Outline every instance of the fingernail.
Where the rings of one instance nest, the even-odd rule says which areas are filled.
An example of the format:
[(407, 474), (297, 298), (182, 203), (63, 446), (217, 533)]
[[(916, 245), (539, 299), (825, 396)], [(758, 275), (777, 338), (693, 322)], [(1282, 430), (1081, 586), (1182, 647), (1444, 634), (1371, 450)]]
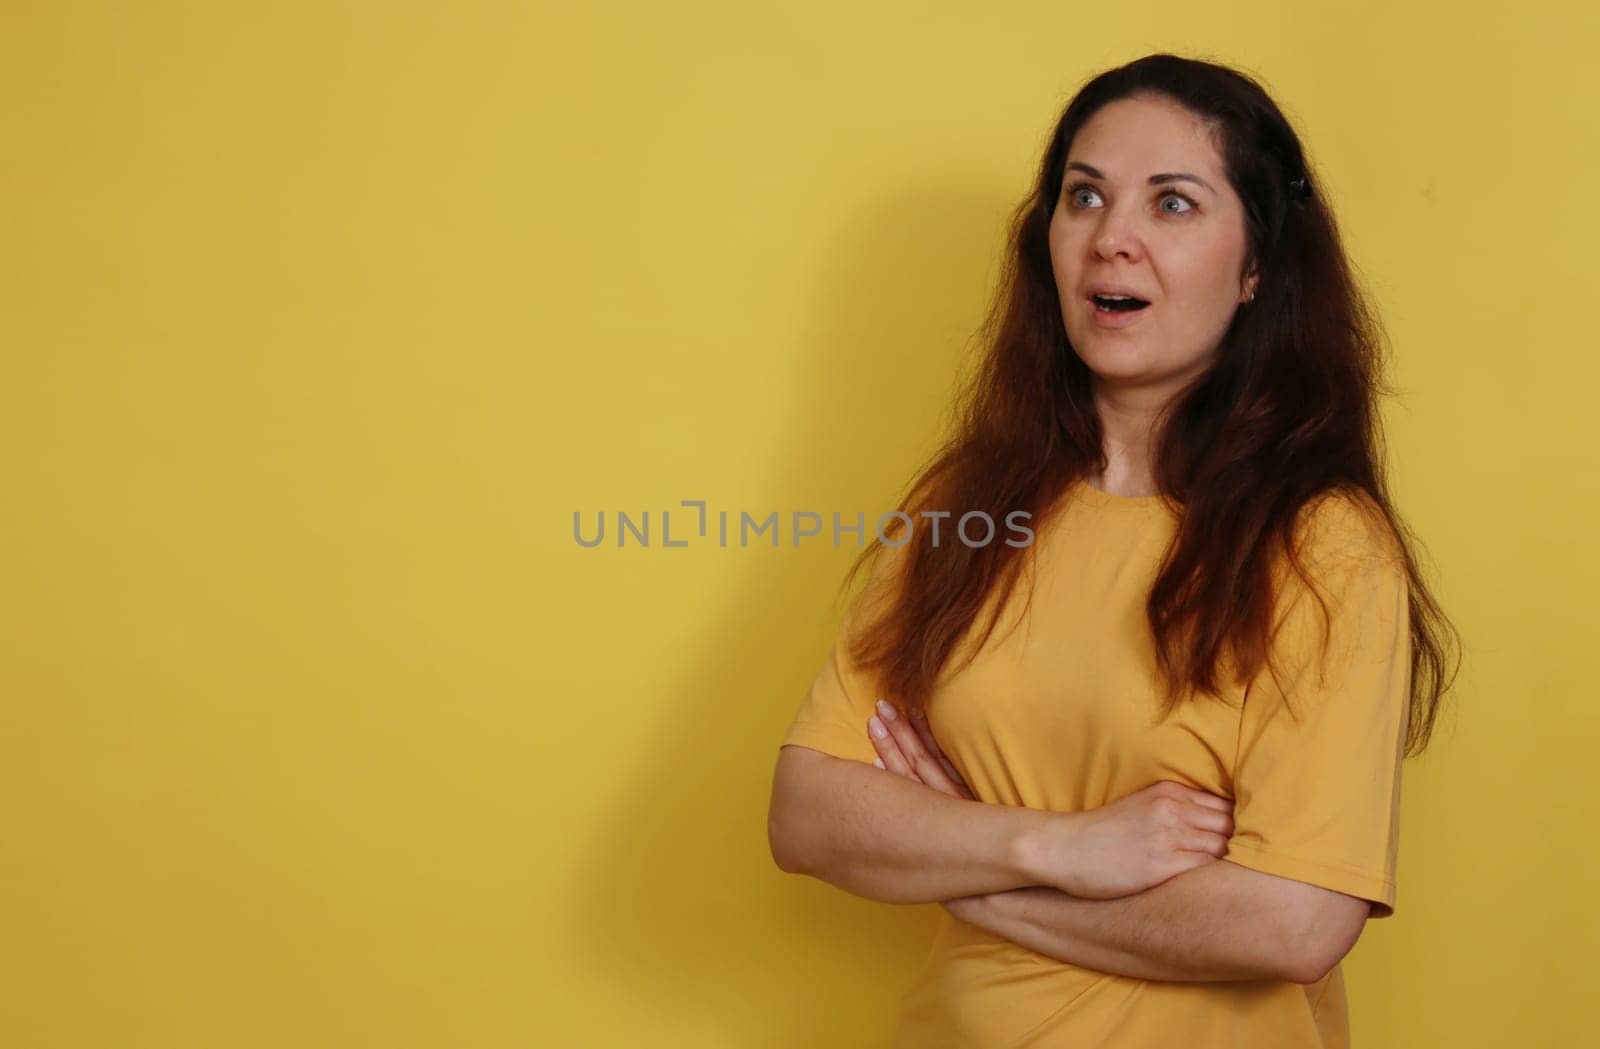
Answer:
[(873, 764), (880, 769), (886, 769), (885, 765), (881, 758), (874, 760)]
[(869, 721), (869, 728), (872, 734), (877, 738), (881, 739), (887, 737), (887, 730), (880, 719), (874, 715)]
[(878, 699), (877, 708), (882, 715), (887, 720), (894, 720), (898, 717), (895, 707), (882, 699)]

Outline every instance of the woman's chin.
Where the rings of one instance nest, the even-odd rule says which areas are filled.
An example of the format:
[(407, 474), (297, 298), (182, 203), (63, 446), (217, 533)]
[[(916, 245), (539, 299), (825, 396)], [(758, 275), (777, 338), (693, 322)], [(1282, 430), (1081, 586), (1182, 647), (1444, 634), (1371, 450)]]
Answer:
[(1089, 369), (1097, 374), (1130, 376), (1148, 371), (1151, 363), (1140, 345), (1135, 341), (1097, 338), (1093, 334), (1081, 341), (1074, 340), (1072, 344), (1079, 357)]

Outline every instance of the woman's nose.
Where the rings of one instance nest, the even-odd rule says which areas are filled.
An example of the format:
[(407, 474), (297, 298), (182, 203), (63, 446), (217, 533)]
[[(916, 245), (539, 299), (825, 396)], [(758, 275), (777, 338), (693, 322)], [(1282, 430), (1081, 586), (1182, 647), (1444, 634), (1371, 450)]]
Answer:
[(1107, 211), (1095, 233), (1094, 244), (1097, 251), (1102, 257), (1109, 259), (1119, 254), (1131, 257), (1137, 256), (1138, 248), (1137, 238), (1127, 218), (1113, 211)]

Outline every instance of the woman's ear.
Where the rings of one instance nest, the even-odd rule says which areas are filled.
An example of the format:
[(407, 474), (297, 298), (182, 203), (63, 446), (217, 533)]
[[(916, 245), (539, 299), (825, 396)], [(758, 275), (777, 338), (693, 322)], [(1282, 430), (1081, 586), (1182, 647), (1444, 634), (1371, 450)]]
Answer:
[(1242, 281), (1241, 296), (1240, 302), (1248, 302), (1254, 299), (1259, 282), (1259, 275), (1254, 266), (1252, 265)]

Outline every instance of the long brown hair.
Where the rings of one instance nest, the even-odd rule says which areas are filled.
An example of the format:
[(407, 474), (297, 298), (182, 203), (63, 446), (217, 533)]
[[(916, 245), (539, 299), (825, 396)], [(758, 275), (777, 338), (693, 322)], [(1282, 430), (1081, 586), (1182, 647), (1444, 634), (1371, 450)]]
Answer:
[[(1412, 693), (1405, 753), (1420, 754), (1429, 741), (1442, 696), (1448, 689), (1446, 636), (1456, 636), (1420, 574), (1412, 535), (1391, 504), (1386, 487), (1378, 397), (1393, 394), (1382, 380), (1384, 331), (1352, 275), (1335, 222), (1293, 129), (1266, 91), (1251, 77), (1224, 66), (1162, 53), (1144, 57), (1091, 78), (1063, 109), (1030, 192), (1015, 210), (998, 290), (980, 332), (983, 358), (959, 391), (953, 434), (918, 474), (897, 509), (909, 515), (934, 507), (986, 512), (993, 522), (1024, 509), (1041, 528), (1072, 484), (1106, 469), (1102, 426), (1091, 395), (1091, 373), (1067, 340), (1049, 252), (1048, 231), (1071, 141), (1090, 116), (1109, 102), (1140, 94), (1165, 95), (1211, 123), (1229, 181), (1244, 204), (1251, 262), (1260, 272), (1254, 301), (1235, 313), (1212, 368), (1167, 406), (1156, 426), (1153, 449), (1156, 484), (1180, 522), (1145, 607), (1169, 712), (1186, 692), (1217, 694), (1222, 664), (1245, 681), (1270, 659), (1275, 563), (1283, 555), (1305, 581), (1298, 545), (1304, 513), (1323, 496), (1342, 492), (1386, 524), (1409, 579)], [(1024, 562), (1022, 548), (1004, 542), (939, 544), (922, 528), (894, 556), (899, 563), (893, 599), (851, 642), (851, 657), (908, 709), (923, 709), (942, 669), (980, 611), (998, 594), (980, 645), (989, 637)], [(855, 560), (840, 589), (887, 548), (874, 542)]]

